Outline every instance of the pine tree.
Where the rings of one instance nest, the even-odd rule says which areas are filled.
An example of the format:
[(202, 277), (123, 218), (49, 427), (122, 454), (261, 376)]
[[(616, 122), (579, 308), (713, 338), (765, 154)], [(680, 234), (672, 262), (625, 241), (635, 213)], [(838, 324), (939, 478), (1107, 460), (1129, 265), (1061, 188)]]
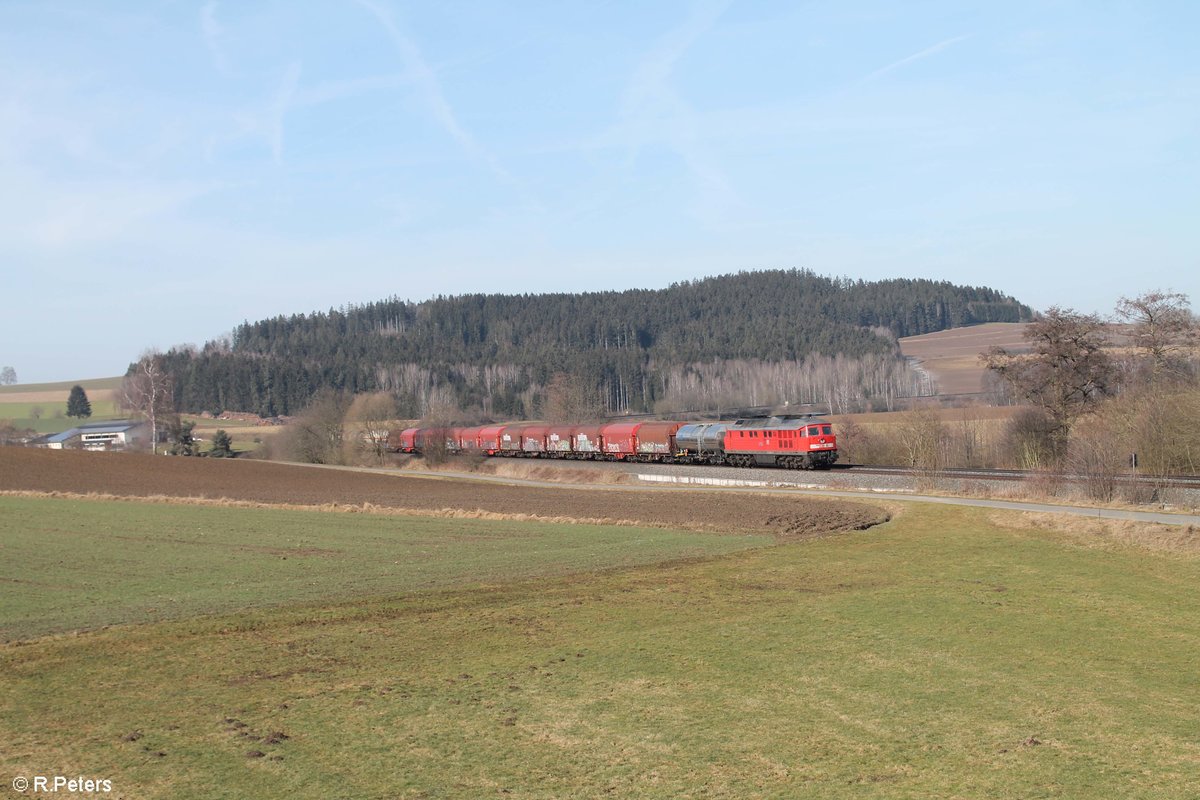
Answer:
[(92, 416), (92, 411), (90, 402), (83, 387), (79, 385), (76, 385), (71, 388), (67, 404), (67, 416), (79, 418), (81, 420)]
[(223, 429), (219, 429), (213, 436), (210, 453), (210, 457), (233, 457), (232, 444), (232, 440), (229, 434)]

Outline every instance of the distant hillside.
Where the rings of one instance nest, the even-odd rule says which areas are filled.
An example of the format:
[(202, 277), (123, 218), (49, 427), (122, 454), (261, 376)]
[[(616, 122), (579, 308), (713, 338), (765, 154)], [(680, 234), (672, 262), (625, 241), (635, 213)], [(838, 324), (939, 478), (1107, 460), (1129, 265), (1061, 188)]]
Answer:
[(647, 410), (669, 398), (686, 401), (676, 390), (700, 364), (817, 364), (819, 359), (898, 361), (895, 338), (985, 322), (1016, 322), (1030, 318), (1030, 309), (995, 290), (922, 280), (856, 281), (833, 279), (795, 270), (742, 273), (676, 284), (662, 290), (536, 295), (463, 295), (415, 303), (393, 298), (360, 306), (246, 323), (235, 329), (231, 342), (208, 344), (200, 350), (174, 350), (167, 356), (181, 409), (194, 412), (236, 409), (269, 415), (295, 413), (322, 387), (353, 391), (389, 390), (398, 395), (404, 413), (419, 417), (435, 404), (500, 416), (528, 415), (537, 411), (554, 376), (565, 376), (605, 413)]
[(92, 421), (120, 417), (121, 413), (115, 396), (123, 378), (119, 376), (49, 383), (29, 384), (17, 384), (0, 387), (0, 426), (10, 426), (18, 431), (31, 430), (41, 433), (57, 433), (73, 427), (79, 420), (66, 417), (67, 403), (71, 387), (77, 384), (85, 389), (92, 408)]
[(899, 345), (904, 356), (917, 360), (922, 369), (928, 372), (936, 383), (940, 395), (952, 395), (982, 393), (986, 390), (985, 377), (988, 373), (979, 356), (993, 347), (1002, 347), (1011, 352), (1026, 352), (1029, 344), (1022, 338), (1027, 325), (1020, 323), (990, 323), (963, 329), (949, 330), (900, 339)]

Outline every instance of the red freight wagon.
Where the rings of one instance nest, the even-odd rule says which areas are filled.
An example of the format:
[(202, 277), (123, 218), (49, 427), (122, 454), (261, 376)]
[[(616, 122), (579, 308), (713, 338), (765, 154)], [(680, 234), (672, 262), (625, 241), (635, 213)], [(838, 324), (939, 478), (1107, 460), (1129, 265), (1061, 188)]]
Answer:
[(504, 455), (515, 455), (522, 452), (522, 444), (523, 432), (529, 425), (521, 424), (506, 426), (499, 437), (499, 452)]
[(430, 428), (419, 428), (414, 431), (413, 437), (414, 447), (417, 451), (423, 451), (429, 449), (432, 442), (436, 441), (438, 429)]
[(501, 438), (508, 426), (504, 425), (483, 426), (479, 430), (478, 438), (480, 450), (489, 455), (493, 455), (500, 450), (500, 446)]
[(532, 455), (539, 455), (547, 450), (546, 439), (550, 426), (546, 425), (527, 425), (521, 433), (521, 449), (524, 453)]
[(546, 433), (546, 449), (549, 454), (560, 457), (564, 457), (570, 454), (572, 449), (572, 425), (550, 425)]
[(639, 455), (663, 458), (674, 455), (675, 451), (675, 434), (683, 424), (679, 422), (646, 422), (637, 432), (636, 450)]
[(475, 427), (467, 427), (461, 429), (459, 435), (462, 452), (472, 454), (478, 454), (483, 450), (480, 439), (480, 434), (483, 428), (477, 426)]
[(637, 445), (638, 433), (645, 423), (641, 422), (612, 423), (602, 427), (600, 433), (603, 439), (603, 451), (606, 455), (621, 459), (637, 454)]
[(414, 443), (415, 449), (421, 452), (439, 448), (447, 452), (457, 452), (460, 448), (458, 440), (458, 428), (448, 427), (438, 427), (416, 429), (414, 435)]
[(604, 426), (598, 425), (575, 426), (571, 432), (571, 449), (576, 458), (596, 458), (603, 454), (603, 441), (602, 430)]
[(388, 443), (389, 450), (400, 453), (412, 453), (415, 449), (415, 435), (419, 428), (412, 427), (400, 430), (393, 430), (389, 432)]

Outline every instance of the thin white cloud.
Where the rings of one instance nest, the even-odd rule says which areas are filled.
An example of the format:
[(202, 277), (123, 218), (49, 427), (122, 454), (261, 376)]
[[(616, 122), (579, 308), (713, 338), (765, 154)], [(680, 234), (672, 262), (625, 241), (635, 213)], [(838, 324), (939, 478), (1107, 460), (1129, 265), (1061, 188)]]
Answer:
[(293, 61), (286, 70), (280, 85), (267, 111), (267, 128), (265, 132), (271, 147), (273, 159), (276, 164), (283, 164), (285, 118), (297, 90), (301, 73), (301, 64)]
[(441, 128), (471, 157), (485, 163), (494, 174), (511, 184), (517, 184), (512, 175), (489, 153), (476, 140), (460, 123), (452, 107), (446, 98), (436, 75), (424, 58), (415, 40), (404, 31), (388, 7), (375, 0), (356, 0), (358, 4), (374, 16), (397, 48), (404, 63), (406, 71), (425, 104)]
[(270, 150), (273, 163), (283, 165), (285, 146), (285, 128), (287, 112), (296, 105), (294, 101), (298, 92), (302, 66), (300, 62), (291, 62), (287, 66), (273, 95), (263, 107), (247, 112), (236, 114), (235, 118), (240, 126), (240, 131), (230, 136), (219, 136), (209, 137), (204, 146), (205, 159), (211, 163), (217, 156), (221, 147), (244, 137), (261, 139)]
[(634, 72), (623, 99), (623, 111), (626, 116), (636, 114), (647, 105), (651, 105), (665, 94), (674, 95), (670, 79), (677, 63), (696, 42), (711, 29), (718, 19), (731, 4), (732, 0), (703, 0), (694, 5), (686, 20), (681, 25), (667, 33), (641, 61)]
[(9, 252), (55, 253), (111, 244), (140, 242), (147, 232), (177, 217), (189, 203), (223, 188), (223, 184), (215, 181), (172, 181), (149, 179), (108, 178), (87, 180), (58, 180), (27, 167), (5, 167), (0, 164), (0, 181), (12, 191), (0, 197), (0, 238)]
[(227, 75), (231, 73), (229, 62), (222, 40), (224, 31), (216, 17), (217, 4), (216, 0), (211, 0), (201, 8), (201, 33), (204, 43), (210, 54), (215, 68), (222, 74)]
[[(714, 25), (731, 4), (731, 0), (702, 0), (693, 5), (683, 23), (665, 34), (641, 60), (634, 70), (623, 96), (617, 128), (633, 135), (626, 161), (626, 169), (631, 170), (644, 144), (655, 142), (665, 144), (681, 158), (697, 188), (698, 213), (711, 221), (720, 220), (737, 197), (706, 144), (695, 111), (674, 86), (672, 78), (679, 62), (687, 53)], [(614, 128), (604, 136), (612, 136)]]
[(947, 39), (906, 57), (885, 66), (870, 73), (862, 79), (862, 83), (868, 82), (909, 64), (935, 54), (961, 41), (970, 38), (971, 34), (965, 34)]
[(413, 80), (405, 73), (393, 73), (340, 80), (324, 80), (307, 87), (298, 88), (291, 101), (291, 108), (318, 106), (330, 102), (374, 92), (395, 89), (411, 84)]

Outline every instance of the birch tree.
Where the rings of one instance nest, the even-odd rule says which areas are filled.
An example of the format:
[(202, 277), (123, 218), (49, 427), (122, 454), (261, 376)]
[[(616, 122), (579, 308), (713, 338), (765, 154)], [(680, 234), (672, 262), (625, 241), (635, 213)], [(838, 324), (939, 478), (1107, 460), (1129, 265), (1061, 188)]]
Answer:
[(124, 410), (140, 414), (149, 422), (151, 429), (151, 448), (153, 453), (157, 453), (158, 431), (164, 420), (175, 413), (172, 378), (165, 368), (163, 355), (155, 351), (147, 351), (131, 368), (122, 383), (118, 400)]

